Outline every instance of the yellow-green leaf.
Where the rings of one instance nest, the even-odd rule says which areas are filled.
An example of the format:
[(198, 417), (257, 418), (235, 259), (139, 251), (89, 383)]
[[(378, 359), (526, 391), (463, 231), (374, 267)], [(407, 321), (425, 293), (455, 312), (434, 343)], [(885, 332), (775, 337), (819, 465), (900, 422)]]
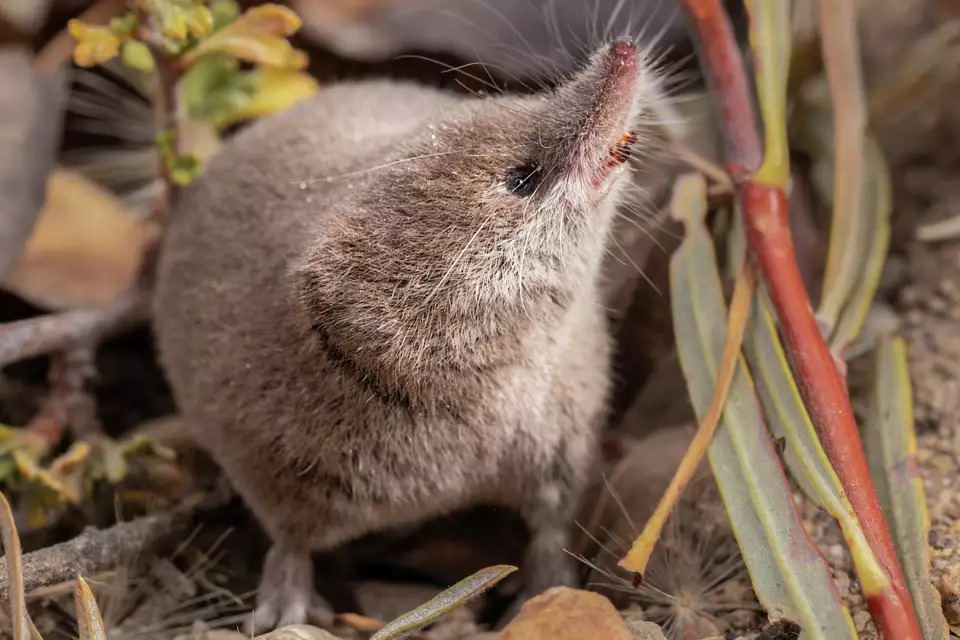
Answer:
[[(709, 448), (708, 457), (758, 598), (773, 619), (787, 618), (799, 623), (809, 640), (855, 640), (857, 636), (848, 612), (837, 594), (828, 567), (807, 536), (793, 503), (792, 494), (765, 424), (747, 365), (741, 358), (730, 389), (722, 420)], [(685, 239), (670, 261), (671, 306), (679, 356), (691, 401), (699, 417), (706, 411), (716, 383), (717, 371), (725, 341), (727, 313), (712, 240), (703, 221), (706, 210), (706, 186), (703, 176), (696, 174), (679, 178), (672, 206), (674, 216), (685, 221)]]
[(48, 451), (49, 445), (44, 437), (27, 429), (10, 427), (5, 425), (0, 425), (0, 455), (6, 455), (11, 453), (16, 450), (23, 450), (34, 460), (38, 459)]
[(142, 42), (135, 40), (129, 40), (124, 43), (121, 53), (121, 60), (127, 66), (133, 69), (147, 73), (152, 72), (155, 68), (155, 61), (148, 47)]
[(287, 8), (274, 4), (265, 4), (250, 9), (230, 24), (199, 42), (197, 46), (185, 53), (183, 59), (186, 64), (191, 65), (203, 56), (213, 53), (223, 53), (245, 61), (273, 66), (298, 69), (304, 68), (307, 63), (307, 57), (305, 53), (294, 48), (286, 39), (300, 28), (301, 22), (294, 12)]
[(319, 85), (313, 77), (303, 71), (271, 67), (261, 67), (248, 74), (255, 82), (256, 89), (252, 96), (237, 108), (227, 111), (215, 120), (215, 124), (220, 128), (280, 111), (313, 94), (319, 89)]
[(745, 348), (749, 364), (755, 376), (756, 388), (771, 430), (786, 441), (785, 460), (793, 475), (808, 496), (835, 518), (850, 549), (856, 571), (866, 597), (879, 593), (889, 586), (889, 580), (865, 537), (856, 515), (820, 442), (792, 374), (774, 324), (772, 306), (765, 292), (758, 291)]
[(218, 30), (228, 25), (238, 18), (240, 14), (241, 8), (235, 0), (214, 0), (210, 5), (210, 9), (213, 16), (214, 26), (214, 30)]
[(76, 19), (68, 21), (68, 32), (77, 42), (73, 55), (74, 60), (77, 65), (83, 67), (92, 67), (112, 59), (118, 54), (120, 46), (120, 39), (109, 27), (95, 26), (89, 26)]
[(139, 434), (120, 444), (122, 452), (126, 456), (150, 456), (165, 460), (171, 461), (176, 459), (176, 455), (175, 451), (157, 442), (145, 434)]
[(13, 514), (6, 496), (0, 491), (0, 532), (2, 536), (4, 556), (7, 562), (7, 574), (10, 584), (9, 593), (10, 597), (11, 619), (13, 625), (12, 634), (14, 640), (29, 640), (35, 630), (26, 608), (26, 604), (23, 579), (22, 558), (21, 546)]
[(85, 442), (81, 441), (75, 443), (64, 453), (51, 462), (49, 469), (54, 476), (60, 478), (71, 474), (80, 469), (85, 462), (89, 459), (91, 451), (90, 445)]
[(104, 469), (106, 478), (111, 484), (116, 484), (122, 481), (127, 475), (127, 463), (122, 448), (116, 443), (110, 440), (101, 441)]
[(199, 39), (211, 33), (214, 29), (214, 17), (210, 9), (202, 5), (198, 5), (187, 12), (186, 17), (186, 21), (188, 32), (195, 38)]
[(216, 54), (206, 56), (190, 67), (181, 80), (180, 85), (180, 95), (187, 112), (191, 119), (216, 123), (220, 120), (228, 117), (231, 112), (241, 109), (251, 99), (257, 90), (257, 81), (252, 73), (241, 71), (237, 60), (223, 55)]
[(13, 452), (13, 459), (21, 476), (45, 494), (48, 494), (53, 503), (77, 502), (78, 497), (74, 491), (48, 470), (40, 467), (37, 463), (19, 450)]
[(175, 40), (183, 40), (188, 35), (187, 22), (189, 9), (171, 0), (147, 0), (148, 11), (158, 20), (163, 36)]
[(104, 624), (95, 598), (89, 586), (83, 578), (78, 575), (74, 594), (79, 640), (107, 640)]
[(917, 469), (916, 454), (917, 447), (905, 342), (900, 338), (889, 338), (880, 343), (876, 351), (873, 386), (868, 417), (865, 423), (864, 445), (871, 473), (881, 505), (889, 523), (896, 552), (903, 567), (905, 580), (926, 640), (945, 640), (948, 635), (947, 622), (943, 614), (939, 595), (929, 580), (929, 552), (927, 539), (930, 525), (922, 479)]
[(128, 36), (132, 35), (139, 25), (138, 18), (134, 12), (128, 11), (122, 15), (111, 19), (109, 22), (110, 29), (118, 36)]
[(441, 615), (452, 610), (483, 593), (507, 576), (516, 571), (517, 567), (506, 565), (497, 565), (483, 569), (452, 586), (422, 605), (390, 622), (372, 636), (369, 640), (388, 640), (401, 637), (425, 626)]
[(791, 51), (791, 39), (790, 18), (791, 4), (782, 0), (747, 0), (747, 6), (750, 13), (750, 34), (751, 46), (761, 63), (757, 75), (757, 89), (764, 130), (765, 150), (763, 162), (752, 178), (759, 183), (786, 189), (789, 175), (789, 149), (786, 126), (786, 91)]
[(170, 176), (172, 181), (179, 186), (185, 186), (191, 183), (199, 176), (202, 171), (203, 166), (201, 158), (198, 155), (191, 153), (179, 155), (170, 170)]

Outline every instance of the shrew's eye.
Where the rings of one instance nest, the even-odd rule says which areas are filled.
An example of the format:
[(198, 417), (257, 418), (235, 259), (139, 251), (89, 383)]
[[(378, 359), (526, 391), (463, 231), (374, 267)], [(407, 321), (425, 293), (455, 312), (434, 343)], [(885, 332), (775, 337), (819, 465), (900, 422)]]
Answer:
[(521, 197), (527, 197), (533, 194), (537, 188), (541, 180), (541, 169), (538, 165), (532, 164), (527, 164), (511, 169), (506, 175), (504, 184), (509, 192)]

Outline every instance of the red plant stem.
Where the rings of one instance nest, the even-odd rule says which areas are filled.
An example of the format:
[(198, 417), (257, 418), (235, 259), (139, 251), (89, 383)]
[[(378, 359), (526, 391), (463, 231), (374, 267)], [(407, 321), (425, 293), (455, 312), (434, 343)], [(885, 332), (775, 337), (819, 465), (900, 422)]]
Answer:
[(865, 594), (877, 626), (888, 640), (922, 639), (887, 526), (874, 489), (844, 382), (815, 321), (800, 277), (789, 229), (786, 197), (782, 190), (748, 183), (741, 192), (749, 245), (758, 263), (777, 311), (800, 389), (827, 453), (857, 515), (864, 533), (880, 564), (891, 580), (891, 586), (875, 594)]
[(760, 134), (742, 58), (738, 50), (728, 18), (719, 0), (681, 0), (700, 46), (701, 60), (707, 73), (711, 90), (720, 112), (720, 126), (724, 133), (728, 169), (736, 184), (747, 231), (748, 246), (756, 259), (780, 320), (787, 348), (801, 392), (824, 447), (855, 512), (870, 546), (890, 580), (890, 586), (876, 593), (865, 594), (878, 628), (887, 640), (921, 640), (919, 628), (893, 545), (870, 475), (844, 381), (816, 323), (797, 265), (787, 217), (788, 205), (783, 188), (751, 183), (749, 174), (760, 164)]
[(681, 0), (697, 34), (696, 43), (699, 49), (699, 56), (707, 67), (707, 81), (718, 112), (723, 137), (727, 169), (735, 183), (742, 183), (759, 167), (763, 157), (762, 142), (759, 134), (750, 84), (744, 66), (743, 58), (736, 46), (733, 30), (725, 10), (718, 0)]

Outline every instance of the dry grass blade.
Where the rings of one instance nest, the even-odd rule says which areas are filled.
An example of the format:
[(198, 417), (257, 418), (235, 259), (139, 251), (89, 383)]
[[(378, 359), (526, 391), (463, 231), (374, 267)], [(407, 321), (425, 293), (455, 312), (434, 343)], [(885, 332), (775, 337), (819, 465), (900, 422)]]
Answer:
[[(722, 421), (709, 447), (708, 457), (750, 575), (756, 595), (772, 618), (793, 620), (803, 627), (806, 639), (853, 640), (857, 637), (849, 615), (834, 587), (829, 569), (809, 539), (793, 503), (792, 494), (762, 416), (749, 371), (741, 358), (732, 382)], [(706, 186), (701, 176), (683, 176), (675, 188), (690, 191), (687, 201), (697, 204), (693, 210), (673, 213), (685, 215), (686, 237), (671, 261), (671, 297), (679, 354), (691, 401), (699, 416), (705, 414), (716, 383), (718, 365), (725, 341), (725, 308), (712, 240), (704, 224)]]
[(78, 624), (78, 634), (79, 640), (107, 640), (106, 632), (97, 602), (88, 584), (82, 577), (78, 576), (74, 593), (76, 613)]
[(905, 578), (919, 619), (925, 640), (945, 640), (948, 636), (948, 626), (941, 607), (939, 595), (929, 580), (929, 561), (927, 537), (930, 525), (922, 479), (919, 474), (916, 462), (917, 445), (913, 421), (912, 402), (905, 343), (899, 337), (883, 341), (877, 348), (872, 395), (868, 419), (865, 423), (865, 442), (866, 452), (881, 503), (890, 520), (897, 554), (903, 566)]
[(369, 640), (388, 640), (402, 636), (425, 626), (443, 614), (450, 611), (483, 593), (507, 576), (516, 571), (517, 567), (506, 565), (496, 565), (481, 570), (450, 587), (422, 605), (388, 623), (373, 635)]
[(821, 45), (834, 108), (833, 116), (836, 145), (836, 160), (834, 168), (834, 200), (829, 249), (821, 303), (818, 312), (819, 317), (829, 330), (833, 329), (855, 283), (860, 266), (856, 252), (851, 251), (850, 243), (865, 233), (865, 220), (861, 213), (861, 185), (864, 160), (864, 140), (866, 125), (866, 103), (861, 75), (857, 31), (857, 10), (855, 0), (833, 0), (828, 4), (821, 0), (820, 13)]
[(344, 625), (356, 630), (369, 633), (373, 633), (382, 629), (386, 625), (382, 621), (358, 614), (352, 613), (344, 613), (336, 615), (336, 622)]
[[(736, 282), (728, 317), (726, 337), (718, 373), (716, 386), (707, 409), (701, 419), (696, 433), (679, 466), (653, 514), (625, 557), (618, 563), (622, 568), (642, 575), (645, 571), (651, 554), (674, 507), (702, 461), (719, 423), (739, 358), (751, 302), (756, 285), (756, 275), (749, 260), (743, 260)], [(672, 207), (686, 211), (697, 206), (696, 202), (682, 201), (683, 198), (696, 198), (699, 194), (691, 190), (678, 190), (676, 196), (682, 200), (672, 203)]]
[(39, 637), (27, 611), (26, 606), (21, 559), (22, 555), (20, 542), (13, 514), (9, 503), (5, 495), (0, 491), (0, 529), (11, 582), (10, 593), (11, 619), (13, 626), (12, 632), (14, 640), (26, 640)]
[(960, 215), (956, 215), (941, 221), (936, 222), (919, 226), (916, 232), (917, 239), (924, 242), (937, 242), (954, 240), (960, 236)]
[[(876, 293), (890, 242), (892, 205), (892, 185), (888, 167), (875, 137), (868, 134), (863, 143), (863, 167), (860, 186), (860, 210), (853, 215), (858, 218), (856, 235), (848, 237), (843, 243), (857, 269), (846, 282), (849, 286), (842, 307), (836, 317), (828, 318), (823, 315), (823, 306), (818, 312), (818, 317), (829, 332), (826, 336), (832, 352), (839, 355), (857, 338)], [(831, 107), (823, 85), (812, 82), (799, 104), (795, 120), (795, 141), (798, 147), (808, 152), (813, 160), (812, 174), (814, 185), (827, 201), (833, 200), (836, 194), (834, 170), (835, 164), (834, 128), (830, 120)]]
[(861, 257), (860, 268), (836, 327), (829, 340), (830, 346), (834, 353), (842, 353), (858, 336), (872, 304), (880, 281), (890, 242), (891, 230), (890, 221), (893, 203), (892, 185), (887, 165), (876, 139), (868, 135), (864, 145), (864, 166), (861, 201), (863, 209), (860, 215), (864, 220), (865, 229), (859, 242)]
[(857, 337), (874, 298), (889, 245), (892, 204), (892, 187), (887, 165), (877, 142), (865, 127), (868, 119), (856, 39), (856, 9), (850, 0), (838, 3), (839, 18), (827, 11), (821, 11), (821, 30), (829, 93), (812, 82), (801, 102), (798, 117), (800, 146), (807, 146), (815, 159), (814, 178), (819, 190), (833, 205), (833, 217), (823, 294), (817, 314), (832, 352), (839, 357)]

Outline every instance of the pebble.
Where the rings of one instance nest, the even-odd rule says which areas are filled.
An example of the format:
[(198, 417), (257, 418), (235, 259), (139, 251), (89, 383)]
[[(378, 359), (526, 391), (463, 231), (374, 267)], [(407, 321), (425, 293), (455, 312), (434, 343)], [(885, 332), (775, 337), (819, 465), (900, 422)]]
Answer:
[(725, 619), (734, 629), (748, 629), (754, 624), (756, 617), (756, 613), (748, 609), (739, 609), (729, 614)]
[(838, 565), (844, 562), (846, 555), (846, 551), (842, 544), (834, 544), (829, 547), (828, 551), (831, 563)]
[(853, 616), (853, 621), (855, 629), (859, 632), (865, 631), (872, 620), (870, 613), (864, 610), (856, 612)]
[(835, 577), (835, 583), (840, 595), (844, 596), (848, 594), (850, 590), (851, 580), (849, 574), (843, 571), (837, 571)]
[(632, 636), (632, 640), (666, 640), (666, 639), (660, 627), (654, 623), (642, 621), (634, 621), (629, 623), (629, 630)]

